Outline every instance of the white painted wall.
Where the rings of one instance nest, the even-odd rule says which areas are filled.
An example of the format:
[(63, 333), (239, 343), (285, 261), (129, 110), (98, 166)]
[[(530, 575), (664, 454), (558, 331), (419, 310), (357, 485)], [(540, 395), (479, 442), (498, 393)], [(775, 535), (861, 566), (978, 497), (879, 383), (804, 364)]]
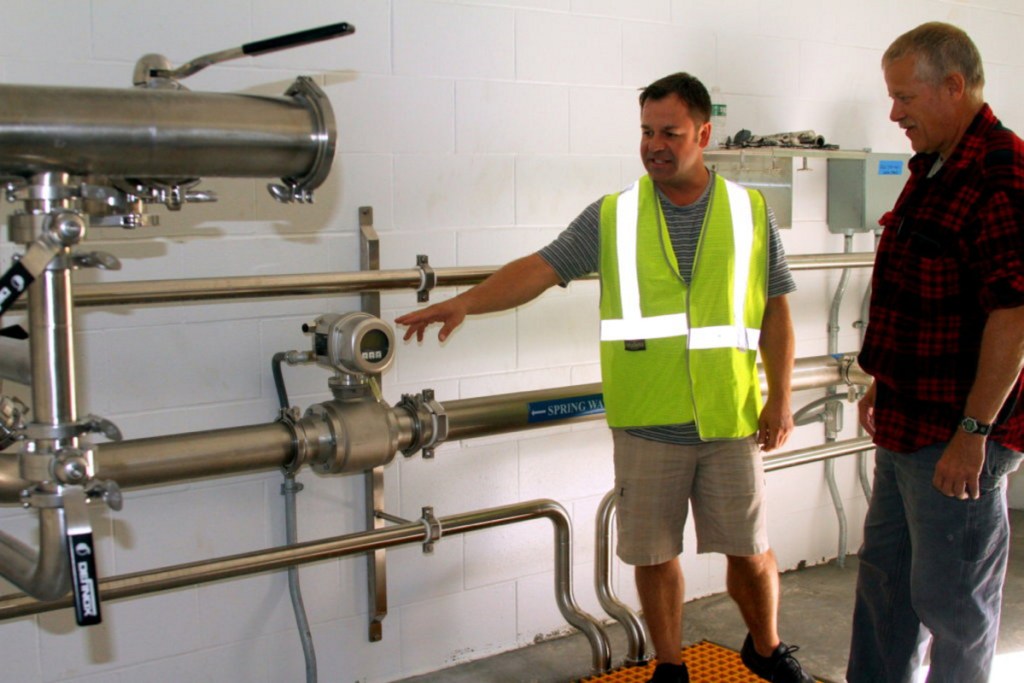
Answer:
[[(642, 172), (637, 156), (637, 88), (673, 70), (688, 70), (723, 90), (731, 128), (765, 133), (812, 128), (843, 147), (908, 152), (904, 139), (887, 119), (888, 102), (877, 62), (893, 37), (927, 19), (949, 20), (968, 28), (987, 60), (988, 99), (1010, 127), (1024, 127), (1024, 58), (1016, 47), (1024, 30), (1024, 8), (1015, 0), (788, 0), (389, 0), (244, 0), (157, 2), (153, 0), (8, 0), (0, 27), (0, 83), (128, 87), (134, 61), (145, 52), (165, 53), (174, 63), (257, 39), (345, 19), (358, 27), (356, 35), (334, 42), (213, 67), (187, 82), (191, 89), (281, 95), (297, 74), (312, 75), (328, 90), (338, 119), (339, 143), (333, 174), (312, 207), (279, 207), (265, 194), (262, 182), (209, 179), (222, 201), (162, 215), (159, 229), (91, 231), (89, 248), (115, 252), (125, 265), (119, 273), (78, 272), (77, 282), (356, 270), (358, 206), (373, 206), (385, 268), (409, 268), (421, 252), (437, 267), (500, 264), (545, 244), (586, 204)], [(413, 547), (389, 553), (390, 609), (381, 643), (366, 642), (366, 573), (362, 559), (327, 562), (301, 569), (323, 681), (388, 681), (520, 646), (565, 628), (551, 597), (551, 534), (545, 521), (442, 540), (432, 557)], [(268, 362), (275, 351), (307, 347), (299, 326), (315, 314), (356, 309), (354, 297), (91, 310), (77, 314), (81, 409), (114, 419), (128, 438), (268, 422), (277, 411)], [(302, 679), (303, 663), (282, 573), (106, 604), (103, 626), (79, 630), (68, 611), (0, 623), (3, 680), (140, 683), (176, 680), (263, 683)], [(611, 481), (609, 434), (593, 424), (446, 444), (432, 461), (399, 459), (386, 470), (388, 509), (411, 519), (429, 504), (441, 515), (543, 496), (558, 499), (574, 516), (576, 595), (586, 610), (599, 614), (592, 588), (593, 513)], [(471, 320), (448, 344), (405, 345), (385, 381), (388, 400), (432, 386), (441, 400), (597, 381), (595, 283), (577, 283), (512, 313)], [(285, 537), (278, 474), (260, 474), (129, 492), (122, 513), (94, 511), (104, 576), (278, 545)], [(769, 475), (771, 535), (783, 569), (836, 555), (836, 521), (819, 465)], [(302, 540), (362, 530), (362, 476), (322, 478), (303, 471), (299, 527)], [(824, 165), (812, 162), (812, 172), (796, 174), (795, 226), (783, 236), (792, 254), (842, 250), (842, 241), (825, 230)], [(825, 316), (838, 273), (799, 273), (793, 303), (801, 357), (826, 352)], [(687, 553), (684, 560), (690, 597), (723, 590), (723, 562)], [(857, 549), (864, 506), (852, 457), (837, 464), (850, 526), (849, 550)], [(328, 397), (321, 370), (286, 369), (292, 400), (303, 408)], [(842, 349), (854, 350), (859, 336), (853, 326), (867, 274), (859, 272), (842, 314)], [(35, 520), (18, 509), (0, 510), (3, 531), (31, 541)], [(411, 292), (384, 296), (387, 319), (417, 306)], [(801, 427), (791, 446), (819, 443), (821, 426)], [(630, 573), (616, 567), (618, 591), (635, 605)], [(17, 249), (0, 239), (0, 262), (6, 268)], [(858, 236), (856, 250), (870, 249), (870, 238)], [(856, 433), (850, 410), (844, 439)], [(798, 406), (817, 394), (797, 394)]]

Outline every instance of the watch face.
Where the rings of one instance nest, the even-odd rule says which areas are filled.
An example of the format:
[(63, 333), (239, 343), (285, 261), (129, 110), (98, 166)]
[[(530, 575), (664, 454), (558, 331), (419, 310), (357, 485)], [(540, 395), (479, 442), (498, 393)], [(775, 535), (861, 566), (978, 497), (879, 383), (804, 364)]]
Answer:
[(992, 429), (992, 425), (988, 424), (982, 424), (976, 418), (966, 416), (962, 418), (960, 425), (965, 432), (973, 434), (988, 435)]

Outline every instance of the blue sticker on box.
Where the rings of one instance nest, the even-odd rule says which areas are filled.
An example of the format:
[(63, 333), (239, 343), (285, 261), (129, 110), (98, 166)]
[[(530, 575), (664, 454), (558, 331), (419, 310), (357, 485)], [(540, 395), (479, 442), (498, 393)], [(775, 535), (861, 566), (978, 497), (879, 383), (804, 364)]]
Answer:
[(898, 176), (903, 174), (904, 162), (899, 160), (879, 160), (878, 167), (878, 175), (894, 175)]
[(535, 423), (600, 414), (604, 412), (603, 394), (599, 393), (565, 399), (557, 399), (528, 403), (528, 423)]

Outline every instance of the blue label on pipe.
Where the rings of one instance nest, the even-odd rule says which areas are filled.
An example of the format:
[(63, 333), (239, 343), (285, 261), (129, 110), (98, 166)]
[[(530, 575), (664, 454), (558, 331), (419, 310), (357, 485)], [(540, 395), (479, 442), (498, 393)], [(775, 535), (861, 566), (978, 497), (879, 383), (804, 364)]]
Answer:
[(879, 160), (878, 167), (878, 175), (902, 175), (903, 173), (904, 162), (900, 160)]
[(528, 403), (528, 423), (536, 423), (599, 414), (604, 413), (603, 393), (589, 395), (565, 399), (557, 399)]

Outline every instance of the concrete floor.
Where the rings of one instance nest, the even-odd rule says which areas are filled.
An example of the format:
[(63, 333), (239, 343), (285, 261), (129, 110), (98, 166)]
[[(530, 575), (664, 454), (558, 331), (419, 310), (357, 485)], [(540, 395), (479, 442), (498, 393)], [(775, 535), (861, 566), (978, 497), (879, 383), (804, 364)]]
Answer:
[[(798, 657), (808, 672), (821, 678), (839, 683), (844, 680), (857, 562), (856, 556), (849, 556), (845, 568), (839, 568), (835, 563), (784, 573), (781, 582), (780, 632), (786, 641), (801, 647)], [(579, 634), (557, 639), (439, 671), (406, 679), (402, 683), (565, 683), (589, 675), (591, 652), (585, 638)], [(1017, 680), (1024, 658), (1024, 510), (1012, 510), (1011, 515), (1012, 534), (1011, 551), (997, 654), (1008, 656), (1017, 652), (1015, 671), (1004, 678), (997, 675), (1008, 664), (998, 660), (992, 683)], [(746, 632), (736, 608), (726, 594), (720, 594), (685, 603), (685, 643), (707, 640), (738, 650)], [(622, 628), (615, 624), (609, 627), (614, 665), (620, 664), (626, 648)]]

